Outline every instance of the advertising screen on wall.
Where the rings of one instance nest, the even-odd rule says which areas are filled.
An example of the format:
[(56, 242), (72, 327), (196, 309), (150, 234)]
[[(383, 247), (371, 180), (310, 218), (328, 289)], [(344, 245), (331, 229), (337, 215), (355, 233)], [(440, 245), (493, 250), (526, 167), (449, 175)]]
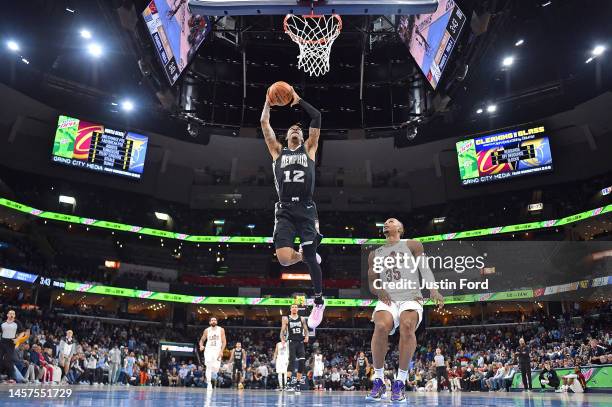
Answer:
[(55, 134), (52, 153), (52, 160), (57, 163), (104, 173), (139, 179), (143, 173), (148, 144), (148, 137), (134, 132), (109, 128), (103, 125), (90, 122), (67, 116), (60, 116)]
[(519, 176), (536, 173), (542, 173), (552, 171), (553, 165), (549, 139), (546, 135), (545, 126), (528, 126), (530, 127), (511, 129), (456, 142), (456, 147), (461, 181), (463, 185), (477, 184), (512, 178)]

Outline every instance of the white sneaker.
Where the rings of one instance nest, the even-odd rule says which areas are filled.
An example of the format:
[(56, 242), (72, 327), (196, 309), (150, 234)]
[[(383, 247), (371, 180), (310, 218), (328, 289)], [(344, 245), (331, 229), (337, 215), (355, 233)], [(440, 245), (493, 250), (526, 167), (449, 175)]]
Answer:
[(320, 304), (318, 305), (314, 305), (310, 314), (308, 318), (308, 320), (307, 324), (310, 329), (315, 329), (322, 323), (325, 308), (325, 304)]

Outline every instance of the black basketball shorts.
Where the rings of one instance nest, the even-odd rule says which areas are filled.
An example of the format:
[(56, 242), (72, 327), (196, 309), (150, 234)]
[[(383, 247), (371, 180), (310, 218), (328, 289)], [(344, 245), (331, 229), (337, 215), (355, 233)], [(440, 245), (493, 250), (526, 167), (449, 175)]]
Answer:
[(275, 249), (287, 247), (295, 247), (295, 238), (299, 236), (301, 244), (315, 244), (315, 248), (320, 243), (322, 236), (319, 232), (319, 224), (316, 206), (314, 202), (297, 202), (293, 203), (277, 202), (275, 205), (275, 224), (273, 236)]

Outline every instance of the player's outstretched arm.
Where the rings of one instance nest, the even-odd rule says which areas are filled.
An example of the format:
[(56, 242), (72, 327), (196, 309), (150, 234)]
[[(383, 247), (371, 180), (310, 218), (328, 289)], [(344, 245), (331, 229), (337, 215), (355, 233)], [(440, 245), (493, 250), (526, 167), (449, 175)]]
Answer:
[(306, 150), (310, 158), (314, 161), (317, 149), (318, 149), (318, 143), (320, 135), (321, 121), (321, 112), (301, 98), (294, 90), (293, 93), (293, 99), (292, 106), (299, 104), (309, 115), (311, 119), (309, 127), (309, 136), (305, 143)]
[(273, 160), (276, 160), (280, 154), (282, 146), (278, 141), (272, 128), (270, 124), (270, 105), (268, 100), (266, 100), (262, 113), (260, 121), (265, 141)]

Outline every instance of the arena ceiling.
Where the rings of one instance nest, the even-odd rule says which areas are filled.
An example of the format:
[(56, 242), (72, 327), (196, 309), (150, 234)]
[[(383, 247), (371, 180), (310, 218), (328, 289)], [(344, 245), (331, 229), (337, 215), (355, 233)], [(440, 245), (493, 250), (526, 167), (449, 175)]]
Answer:
[[(140, 14), (147, 4), (146, 0), (89, 1), (85, 0), (35, 0), (17, 3), (0, 16), (0, 34), (4, 43), (10, 40), (19, 41), (19, 53), (2, 48), (0, 80), (60, 110), (93, 118), (118, 122), (195, 142), (206, 142), (188, 135), (185, 112), (180, 103), (185, 81), (189, 81), (196, 90), (192, 115), (201, 126), (199, 130), (216, 129), (217, 134), (241, 135), (240, 128), (257, 128), (266, 87), (279, 78), (291, 82), (309, 101), (323, 110), (325, 127), (329, 138), (349, 138), (348, 129), (358, 129), (367, 137), (395, 136), (400, 147), (447, 137), (459, 137), (479, 131), (534, 120), (566, 109), (611, 88), (610, 65), (605, 53), (590, 63), (585, 63), (596, 45), (610, 46), (610, 34), (607, 27), (612, 5), (596, 0), (581, 1), (458, 0), (459, 5), (470, 19), (461, 37), (438, 92), (424, 86), (429, 101), (415, 140), (407, 137), (414, 126), (410, 110), (414, 100), (410, 88), (421, 77), (404, 45), (394, 31), (394, 19), (377, 16), (346, 16), (343, 32), (333, 47), (330, 74), (314, 80), (296, 69), (296, 46), (282, 33), (282, 16), (248, 16), (236, 18), (233, 28), (219, 22), (202, 46), (189, 70), (174, 87), (170, 87), (157, 60)], [(302, 118), (301, 112), (286, 109), (275, 115), (280, 126)], [(91, 45), (81, 35), (84, 29), (89, 30), (102, 55), (94, 60), (89, 53)], [(121, 110), (121, 100), (132, 100), (136, 108), (129, 115)], [(362, 100), (360, 70), (362, 54), (365, 64)], [(503, 59), (513, 57), (512, 66), (503, 66)], [(490, 104), (498, 107), (494, 113), (485, 111)]]

